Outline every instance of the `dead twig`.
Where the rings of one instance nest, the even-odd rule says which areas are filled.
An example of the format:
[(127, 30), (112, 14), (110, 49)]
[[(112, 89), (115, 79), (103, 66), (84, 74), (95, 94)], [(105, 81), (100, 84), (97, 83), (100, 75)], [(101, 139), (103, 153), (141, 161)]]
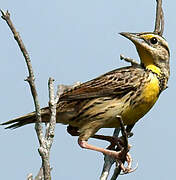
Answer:
[(156, 8), (156, 13), (155, 24), (154, 33), (158, 34), (162, 36), (163, 35), (164, 27), (164, 13), (162, 9), (162, 0), (156, 0), (157, 3)]
[(36, 112), (36, 117), (37, 121), (36, 126), (35, 126), (39, 142), (42, 143), (43, 133), (41, 123), (40, 125), (41, 119), (40, 106), (39, 104), (37, 90), (36, 92), (34, 73), (33, 73), (31, 61), (29, 55), (21, 38), (19, 34), (19, 32), (17, 32), (10, 18), (10, 13), (7, 11), (5, 12), (1, 10), (2, 16), (0, 17), (5, 20), (12, 32), (14, 36), (14, 38), (17, 42), (23, 55), (26, 62), (29, 74), (29, 75), (26, 80), (29, 83), (31, 91), (34, 101), (35, 108)]
[[(104, 160), (104, 164), (100, 179), (101, 180), (107, 180), (107, 179), (109, 175), (110, 170), (112, 166), (115, 162), (115, 159), (113, 157), (106, 155), (105, 154)], [(120, 128), (117, 128), (114, 130), (113, 137), (118, 138), (120, 130)]]
[[(40, 107), (38, 99), (38, 96), (35, 85), (35, 80), (31, 62), (29, 55), (21, 38), (19, 34), (16, 30), (10, 18), (10, 13), (7, 11), (5, 12), (1, 10), (2, 16), (0, 17), (5, 20), (12, 32), (14, 36), (14, 38), (17, 42), (20, 49), (24, 57), (25, 61), (26, 62), (29, 74), (26, 80), (29, 83), (34, 102), (36, 114), (36, 120), (35, 128), (40, 146), (39, 148), (39, 152), (42, 160), (42, 167), (39, 172), (40, 176), (42, 179), (44, 175), (44, 180), (51, 180), (51, 174), (50, 172), (51, 170), (49, 161), (50, 151), (52, 144), (54, 136), (54, 132), (56, 121), (56, 109), (57, 103), (59, 99), (60, 93), (59, 89), (55, 98), (54, 95), (54, 88), (53, 81), (54, 81), (51, 77), (48, 84), (49, 88), (49, 104), (51, 113), (51, 117), (49, 125), (47, 129), (46, 128), (45, 138), (43, 135), (43, 129), (41, 123), (42, 122), (41, 117)], [(32, 174), (31, 174), (26, 178), (32, 180), (33, 178)], [(41, 175), (42, 171), (43, 175)]]
[(131, 63), (132, 66), (139, 66), (140, 64), (135, 60), (131, 58), (127, 57), (126, 57), (122, 54), (120, 54), (120, 60), (123, 60), (127, 62)]

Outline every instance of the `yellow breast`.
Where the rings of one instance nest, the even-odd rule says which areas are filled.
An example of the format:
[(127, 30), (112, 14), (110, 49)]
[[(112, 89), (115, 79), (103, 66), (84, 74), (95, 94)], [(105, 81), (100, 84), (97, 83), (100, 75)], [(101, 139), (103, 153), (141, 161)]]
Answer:
[(160, 89), (159, 85), (159, 81), (155, 74), (152, 74), (151, 72), (149, 79), (151, 80), (145, 84), (142, 89), (139, 97), (137, 97), (136, 102), (133, 106), (133, 104), (126, 107), (126, 109), (122, 115), (122, 117), (124, 121), (124, 123), (128, 125), (136, 123), (140, 118), (141, 118), (150, 110), (157, 100), (159, 95)]

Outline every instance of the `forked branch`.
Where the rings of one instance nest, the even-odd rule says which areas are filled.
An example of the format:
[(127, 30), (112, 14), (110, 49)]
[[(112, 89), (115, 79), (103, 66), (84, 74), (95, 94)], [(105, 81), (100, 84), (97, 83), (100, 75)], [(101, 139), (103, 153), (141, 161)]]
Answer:
[[(42, 167), (40, 170), (43, 174), (45, 180), (51, 180), (51, 175), (50, 171), (51, 171), (49, 159), (50, 153), (50, 151), (52, 144), (54, 136), (54, 132), (56, 121), (56, 106), (59, 99), (60, 93), (59, 89), (55, 98), (54, 95), (54, 88), (53, 81), (54, 81), (51, 77), (49, 80), (49, 85), (48, 83), (49, 89), (49, 103), (51, 115), (50, 121), (47, 126), (45, 136), (43, 134), (43, 129), (41, 123), (42, 122), (41, 118), (40, 107), (38, 99), (38, 97), (35, 85), (35, 80), (31, 62), (29, 55), (21, 38), (19, 34), (16, 30), (10, 18), (10, 13), (7, 11), (5, 12), (1, 10), (2, 16), (0, 17), (5, 20), (12, 32), (14, 36), (14, 38), (17, 42), (24, 57), (28, 69), (29, 75), (26, 80), (29, 83), (34, 102), (35, 106), (36, 115), (36, 119), (35, 128), (39, 142), (40, 145), (39, 150), (40, 155), (42, 160)], [(32, 180), (33, 178), (31, 174), (28, 177), (28, 179)], [(42, 176), (41, 174), (40, 177)]]

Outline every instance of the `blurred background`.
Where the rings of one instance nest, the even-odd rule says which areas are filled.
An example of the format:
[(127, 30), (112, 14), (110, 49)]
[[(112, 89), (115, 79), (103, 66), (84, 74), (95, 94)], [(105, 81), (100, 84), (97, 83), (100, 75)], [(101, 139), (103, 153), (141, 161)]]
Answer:
[[(91, 0), (87, 1), (77, 0), (64, 0), (42, 1), (40, 0), (20, 1), (3, 0), (1, 4), (0, 8), (4, 10), (9, 10), (11, 14), (11, 18), (17, 30), (20, 34), (29, 52), (35, 74), (38, 93), (41, 107), (48, 106), (48, 78), (52, 76), (55, 80), (55, 87), (59, 84), (65, 84), (69, 85), (79, 81), (83, 82), (87, 81), (113, 69), (129, 65), (128, 63), (120, 60), (119, 56), (121, 53), (134, 59), (139, 60), (137, 53), (133, 44), (128, 40), (117, 33), (125, 31), (134, 32), (153, 31), (154, 27), (156, 0), (135, 0), (131, 1), (127, 0), (121, 1), (109, 0)], [(165, 14), (165, 27), (164, 36), (167, 40), (169, 44), (171, 53), (171, 74), (169, 82), (169, 88), (162, 93), (158, 101), (151, 111), (137, 123), (133, 130), (134, 136), (129, 140), (133, 146), (131, 151), (134, 161), (133, 165), (139, 162), (139, 167), (134, 173), (120, 177), (119, 179), (131, 180), (166, 179), (174, 179), (175, 175), (175, 153), (176, 145), (175, 140), (176, 136), (175, 131), (175, 110), (176, 88), (175, 84), (176, 78), (176, 57), (175, 53), (176, 41), (175, 28), (176, 30), (175, 11), (176, 2), (163, 0), (163, 6)], [(5, 121), (35, 110), (28, 83), (24, 81), (28, 74), (23, 57), (6, 23), (1, 18), (0, 23), (0, 73), (1, 91), (0, 95), (1, 103), (1, 123)], [(99, 179), (102, 170), (103, 162), (103, 154), (82, 149), (78, 146), (76, 137), (71, 137), (66, 131), (66, 126), (57, 123), (54, 142), (52, 147), (51, 156), (52, 175), (53, 179), (74, 180), (82, 180)], [(26, 179), (28, 173), (32, 173), (35, 177), (41, 165), (40, 157), (37, 150), (39, 146), (34, 128), (34, 125), (29, 125), (16, 130), (4, 130), (4, 127), (0, 127), (0, 140), (1, 144), (0, 153), (0, 179)], [(98, 133), (111, 135), (114, 129), (103, 129)], [(103, 147), (109, 145), (104, 142), (90, 140), (90, 142)]]

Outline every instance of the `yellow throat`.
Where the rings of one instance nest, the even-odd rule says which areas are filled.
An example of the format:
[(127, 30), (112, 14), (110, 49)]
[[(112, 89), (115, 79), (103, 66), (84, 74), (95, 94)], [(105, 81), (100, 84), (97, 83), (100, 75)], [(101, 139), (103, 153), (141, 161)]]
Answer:
[[(157, 67), (154, 63), (155, 60), (154, 59), (155, 57), (151, 54), (150, 54), (148, 50), (144, 47), (138, 44), (135, 44), (139, 55), (141, 60), (141, 61), (146, 69), (148, 69), (157, 74), (160, 75), (161, 71), (159, 67)], [(152, 38), (154, 36), (150, 34), (145, 34), (147, 35), (142, 35), (141, 38), (143, 38), (147, 40)]]

